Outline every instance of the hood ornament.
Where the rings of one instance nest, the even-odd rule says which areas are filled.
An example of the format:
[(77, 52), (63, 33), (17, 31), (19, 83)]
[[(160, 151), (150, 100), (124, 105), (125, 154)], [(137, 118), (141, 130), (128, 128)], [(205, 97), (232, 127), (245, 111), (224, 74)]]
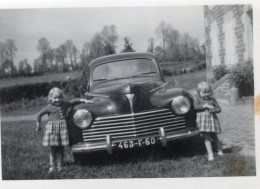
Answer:
[(128, 98), (130, 105), (132, 115), (133, 113), (133, 100), (135, 95), (133, 94), (126, 94), (126, 97)]

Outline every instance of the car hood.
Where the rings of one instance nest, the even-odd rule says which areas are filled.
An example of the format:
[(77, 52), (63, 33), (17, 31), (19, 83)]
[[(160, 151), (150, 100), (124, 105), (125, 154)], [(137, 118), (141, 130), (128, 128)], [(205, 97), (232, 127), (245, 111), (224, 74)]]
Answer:
[(134, 80), (132, 81), (126, 81), (128, 82), (121, 81), (123, 82), (114, 81), (103, 83), (96, 86), (91, 91), (92, 93), (99, 94), (106, 94), (117, 95), (134, 94), (142, 92), (150, 93), (150, 91), (155, 90), (165, 83), (163, 81), (153, 80), (155, 81), (148, 80), (146, 81)]
[(75, 109), (88, 109), (95, 117), (113, 115), (134, 113), (152, 110), (153, 109), (160, 109), (165, 108), (170, 109), (171, 105), (172, 99), (177, 96), (182, 95), (186, 96), (191, 99), (191, 95), (186, 91), (182, 89), (177, 88), (169, 89), (164, 85), (168, 84), (162, 81), (155, 80), (148, 81), (137, 81), (117, 82), (103, 83), (94, 88), (88, 93), (86, 93), (86, 98), (95, 102), (92, 104), (82, 104), (75, 107)]

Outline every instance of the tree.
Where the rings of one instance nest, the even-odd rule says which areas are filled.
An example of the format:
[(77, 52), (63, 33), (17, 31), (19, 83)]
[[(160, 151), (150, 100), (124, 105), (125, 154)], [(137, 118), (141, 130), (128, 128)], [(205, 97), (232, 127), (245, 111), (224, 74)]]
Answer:
[(34, 68), (32, 69), (34, 69), (34, 73), (41, 74), (43, 73), (43, 67), (42, 63), (41, 56), (38, 58), (34, 59), (34, 65), (33, 63)]
[(155, 46), (154, 52), (160, 62), (163, 61), (164, 61), (163, 53), (163, 49), (159, 46), (157, 46), (156, 48)]
[(153, 53), (154, 49), (154, 38), (152, 37), (148, 39), (148, 47), (147, 51)]
[[(74, 45), (72, 40), (67, 40), (64, 45), (66, 46), (66, 51), (69, 57), (70, 62), (72, 70), (73, 68), (74, 70), (75, 64), (76, 66), (75, 57), (72, 56), (75, 56), (75, 49), (76, 49), (75, 45)], [(73, 51), (74, 48), (74, 53)]]
[(19, 74), (24, 76), (32, 74), (31, 73), (32, 69), (30, 65), (28, 64), (27, 59), (23, 59), (25, 60), (21, 60), (18, 65), (18, 72)]
[(115, 48), (116, 48), (115, 43), (116, 43), (118, 39), (118, 35), (116, 31), (116, 27), (113, 25), (109, 26), (107, 25), (105, 26), (104, 26), (102, 30), (100, 36), (101, 34), (102, 42), (103, 40), (106, 55), (111, 54), (112, 54), (116, 53)]
[(51, 72), (55, 71), (54, 70), (54, 67), (53, 62), (55, 58), (55, 49), (50, 48), (47, 52), (46, 55), (47, 70)]
[(169, 25), (167, 29), (165, 39), (166, 37), (166, 56), (168, 61), (180, 61), (180, 54), (179, 50), (180, 42), (180, 36), (178, 31), (174, 29), (173, 29), (171, 25)]
[(6, 60), (6, 56), (5, 45), (4, 43), (0, 42), (0, 66), (2, 66), (3, 62)]
[(82, 51), (80, 55), (80, 68), (83, 68), (86, 63), (87, 65), (90, 61), (90, 58), (91, 44), (90, 42), (85, 42), (83, 46)]
[(1, 42), (0, 43), (0, 78), (4, 78), (5, 76), (5, 70), (3, 65), (6, 59), (5, 48), (5, 44)]
[(103, 56), (107, 54), (106, 51), (101, 35), (99, 33), (95, 33), (95, 34), (91, 42), (90, 49), (90, 55), (89, 55), (91, 60), (95, 58)]
[(56, 64), (58, 68), (58, 70), (63, 72), (64, 71), (68, 71), (69, 67), (67, 63), (66, 64), (66, 59), (67, 51), (66, 46), (63, 44), (61, 45), (57, 48), (55, 52), (56, 52), (55, 55)]
[(166, 21), (161, 21), (157, 27), (156, 30), (156, 34), (158, 38), (162, 40), (163, 48), (162, 47), (163, 51), (163, 58), (165, 61), (166, 55), (165, 51), (166, 47), (166, 39), (167, 27), (168, 27), (166, 23), (164, 22)]
[(130, 39), (126, 37), (123, 38), (125, 43), (124, 44), (124, 49), (120, 51), (123, 52), (135, 52), (135, 51), (132, 47), (132, 43), (130, 43)]
[(78, 69), (79, 67), (78, 63), (77, 62), (77, 61), (79, 57), (79, 51), (76, 47), (75, 44), (72, 48), (72, 60), (74, 61), (74, 65), (73, 69)]
[(42, 57), (43, 71), (44, 72), (48, 71), (47, 70), (47, 62), (46, 57), (48, 52), (50, 48), (50, 44), (46, 38), (43, 37), (39, 39), (37, 47), (37, 50), (40, 51)]
[(10, 73), (12, 77), (15, 73), (15, 70), (13, 60), (15, 56), (15, 52), (17, 51), (17, 48), (15, 44), (15, 41), (11, 39), (7, 39), (5, 43), (5, 52), (7, 56), (7, 59), (10, 60), (10, 65), (11, 73)]

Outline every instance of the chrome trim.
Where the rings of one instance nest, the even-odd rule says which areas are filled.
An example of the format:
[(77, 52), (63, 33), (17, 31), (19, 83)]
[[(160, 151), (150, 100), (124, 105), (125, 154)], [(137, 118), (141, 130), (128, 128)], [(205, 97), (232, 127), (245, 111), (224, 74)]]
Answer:
[[(105, 116), (96, 118), (96, 121), (108, 119), (114, 118), (118, 118), (119, 116), (119, 118), (124, 117), (129, 117), (133, 114), (125, 114), (123, 115), (119, 115)], [(162, 109), (158, 110), (154, 110), (145, 112), (134, 113), (135, 116), (147, 114), (152, 113), (167, 111), (169, 111), (169, 109)]]
[[(133, 129), (129, 129), (130, 131), (126, 132), (123, 132), (117, 133), (116, 134), (116, 130), (112, 130), (102, 131), (105, 133), (101, 134), (96, 134), (94, 133), (96, 132), (87, 133), (83, 133), (83, 137), (86, 136), (91, 137), (106, 136), (104, 135), (113, 133), (115, 135), (120, 134), (125, 135), (123, 134), (133, 133), (133, 132), (134, 130), (135, 132), (137, 135), (142, 132), (147, 131), (153, 130), (157, 130), (157, 128), (155, 127), (151, 127), (153, 128), (135, 130)], [(170, 128), (167, 128), (171, 126), (166, 126), (164, 127), (168, 130), (174, 130), (178, 129), (185, 128), (185, 126)], [(92, 135), (94, 134), (96, 135), (94, 136), (90, 136)], [(117, 130), (117, 131), (121, 131), (122, 130)], [(133, 131), (131, 131), (131, 130), (133, 130)], [(102, 133), (101, 131), (100, 133)]]
[(161, 127), (160, 126), (159, 131), (161, 138), (162, 146), (166, 147), (167, 145), (167, 141), (165, 132), (163, 127)]
[[(170, 122), (167, 122), (163, 123), (157, 124), (150, 126), (150, 125), (142, 127), (138, 127), (138, 126), (134, 128), (129, 127), (127, 128), (112, 130), (113, 128), (117, 128), (119, 127), (114, 127), (104, 128), (97, 130), (99, 129), (94, 129), (97, 131), (91, 132), (85, 132), (81, 133), (84, 135), (91, 134), (91, 135), (97, 133), (103, 132), (105, 133), (114, 132), (128, 130), (133, 130), (137, 132), (144, 128), (144, 129), (147, 128), (156, 129), (156, 126), (159, 126), (164, 125), (169, 123)], [(184, 125), (180, 123), (179, 124), (175, 124), (175, 126)], [(165, 128), (170, 127), (172, 126), (170, 125), (168, 126), (164, 126)], [(178, 127), (173, 127), (173, 129), (176, 128), (180, 128)], [(184, 127), (186, 126), (181, 126)]]
[[(126, 94), (126, 98), (127, 97), (130, 104), (131, 111), (132, 115), (134, 113), (133, 110), (133, 100), (135, 95), (133, 94)], [(128, 84), (129, 86), (129, 83)]]
[[(96, 124), (96, 122), (94, 122), (93, 126), (92, 124), (92, 128), (102, 127), (104, 126), (115, 125), (119, 125), (130, 124), (129, 126), (133, 125), (134, 123), (135, 125), (142, 124), (140, 125), (144, 124), (139, 122), (143, 122), (149, 120), (149, 121), (150, 122), (145, 122), (145, 124), (155, 123), (160, 122), (162, 122), (162, 118), (165, 118), (163, 117), (159, 117), (161, 118), (142, 119), (137, 119), (133, 118), (133, 120), (125, 122), (119, 122), (121, 121), (115, 123), (105, 124)], [(165, 117), (170, 119), (165, 120), (167, 119), (163, 120), (164, 121), (185, 121), (184, 118), (180, 117), (170, 117), (172, 118), (167, 117)], [(157, 121), (150, 121), (150, 120), (154, 120), (154, 119)], [(111, 121), (113, 121), (112, 119)]]
[(106, 116), (104, 117), (98, 117), (93, 123), (90, 128), (82, 130), (83, 141), (86, 142), (92, 142), (92, 143), (100, 141), (106, 141), (106, 135), (110, 135), (110, 137), (118, 139), (122, 139), (130, 137), (139, 137), (137, 136), (149, 137), (150, 134), (159, 135), (159, 128), (164, 126), (165, 131), (171, 131), (185, 128), (186, 126), (185, 117), (183, 116), (176, 115), (169, 109), (161, 109), (149, 111), (130, 114)]
[[(129, 118), (121, 119), (114, 119), (117, 121), (126, 121), (133, 120), (133, 118), (132, 114), (129, 114)], [(110, 123), (112, 119), (110, 120), (100, 121), (96, 119), (95, 121), (97, 122), (94, 124), (106, 123)], [(168, 116), (172, 116), (172, 113), (167, 112), (163, 112), (165, 113), (157, 114), (157, 116), (162, 116), (166, 115)], [(141, 118), (152, 117), (154, 116), (154, 114), (150, 114), (152, 115), (142, 116)], [(136, 114), (134, 114), (134, 116), (136, 119), (140, 119), (140, 117), (136, 116)]]
[(151, 93), (155, 91), (160, 89), (161, 88), (166, 87), (164, 86), (168, 85), (168, 82), (165, 83), (160, 86), (149, 91)]
[[(133, 137), (137, 137), (141, 135), (150, 134), (158, 134), (158, 131), (156, 130), (152, 131), (143, 133), (134, 134), (130, 135), (124, 135), (124, 138)], [(82, 138), (86, 137), (88, 139), (84, 142), (94, 141), (92, 140), (103, 140), (103, 142), (106, 135), (107, 134), (105, 134), (103, 135), (99, 135), (99, 138), (90, 138), (92, 137), (96, 137), (94, 136), (86, 136), (86, 135)], [(183, 129), (186, 127), (184, 126), (182, 127), (175, 128), (169, 129), (165, 128), (167, 129), (165, 129), (167, 132), (179, 129)], [(119, 134), (114, 134), (113, 137), (113, 139), (122, 138), (121, 134), (123, 133), (117, 133)], [(121, 136), (118, 136), (119, 135)]]
[(112, 144), (110, 135), (107, 135), (106, 138), (107, 151), (111, 156), (112, 152)]
[[(108, 140), (106, 142), (96, 143), (85, 143), (75, 144), (71, 146), (71, 149), (73, 153), (86, 153), (100, 151), (105, 151), (103, 150), (110, 151), (106, 148), (110, 148), (110, 146), (113, 153), (113, 147), (115, 147), (115, 142), (127, 140), (134, 140), (144, 138), (142, 137), (132, 139), (116, 140), (115, 141), (113, 136), (113, 140), (106, 139)], [(200, 132), (199, 132), (197, 128), (196, 130), (190, 130), (179, 133), (171, 133), (165, 136), (167, 142), (170, 141), (185, 138), (187, 138), (199, 135)], [(161, 142), (162, 144), (163, 142), (163, 136), (162, 134), (159, 138)], [(106, 144), (110, 142), (111, 141), (110, 145), (108, 145)], [(156, 136), (157, 135), (153, 136), (156, 137)], [(111, 139), (110, 136), (109, 138)], [(163, 128), (162, 126), (161, 128)], [(108, 136), (110, 135), (106, 135)], [(109, 137), (105, 137), (107, 138)]]

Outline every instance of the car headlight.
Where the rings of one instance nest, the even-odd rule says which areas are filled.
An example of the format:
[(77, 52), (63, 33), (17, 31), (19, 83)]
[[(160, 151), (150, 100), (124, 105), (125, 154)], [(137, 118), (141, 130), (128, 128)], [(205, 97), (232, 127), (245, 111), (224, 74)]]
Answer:
[(82, 129), (84, 129), (88, 127), (88, 125), (89, 127), (92, 121), (92, 117), (91, 113), (87, 110), (83, 109), (79, 110), (77, 110), (73, 117), (73, 121), (75, 125)]
[(190, 109), (191, 105), (189, 99), (183, 96), (179, 96), (175, 98), (174, 98), (171, 105), (172, 109), (176, 114), (181, 115), (186, 114)]

